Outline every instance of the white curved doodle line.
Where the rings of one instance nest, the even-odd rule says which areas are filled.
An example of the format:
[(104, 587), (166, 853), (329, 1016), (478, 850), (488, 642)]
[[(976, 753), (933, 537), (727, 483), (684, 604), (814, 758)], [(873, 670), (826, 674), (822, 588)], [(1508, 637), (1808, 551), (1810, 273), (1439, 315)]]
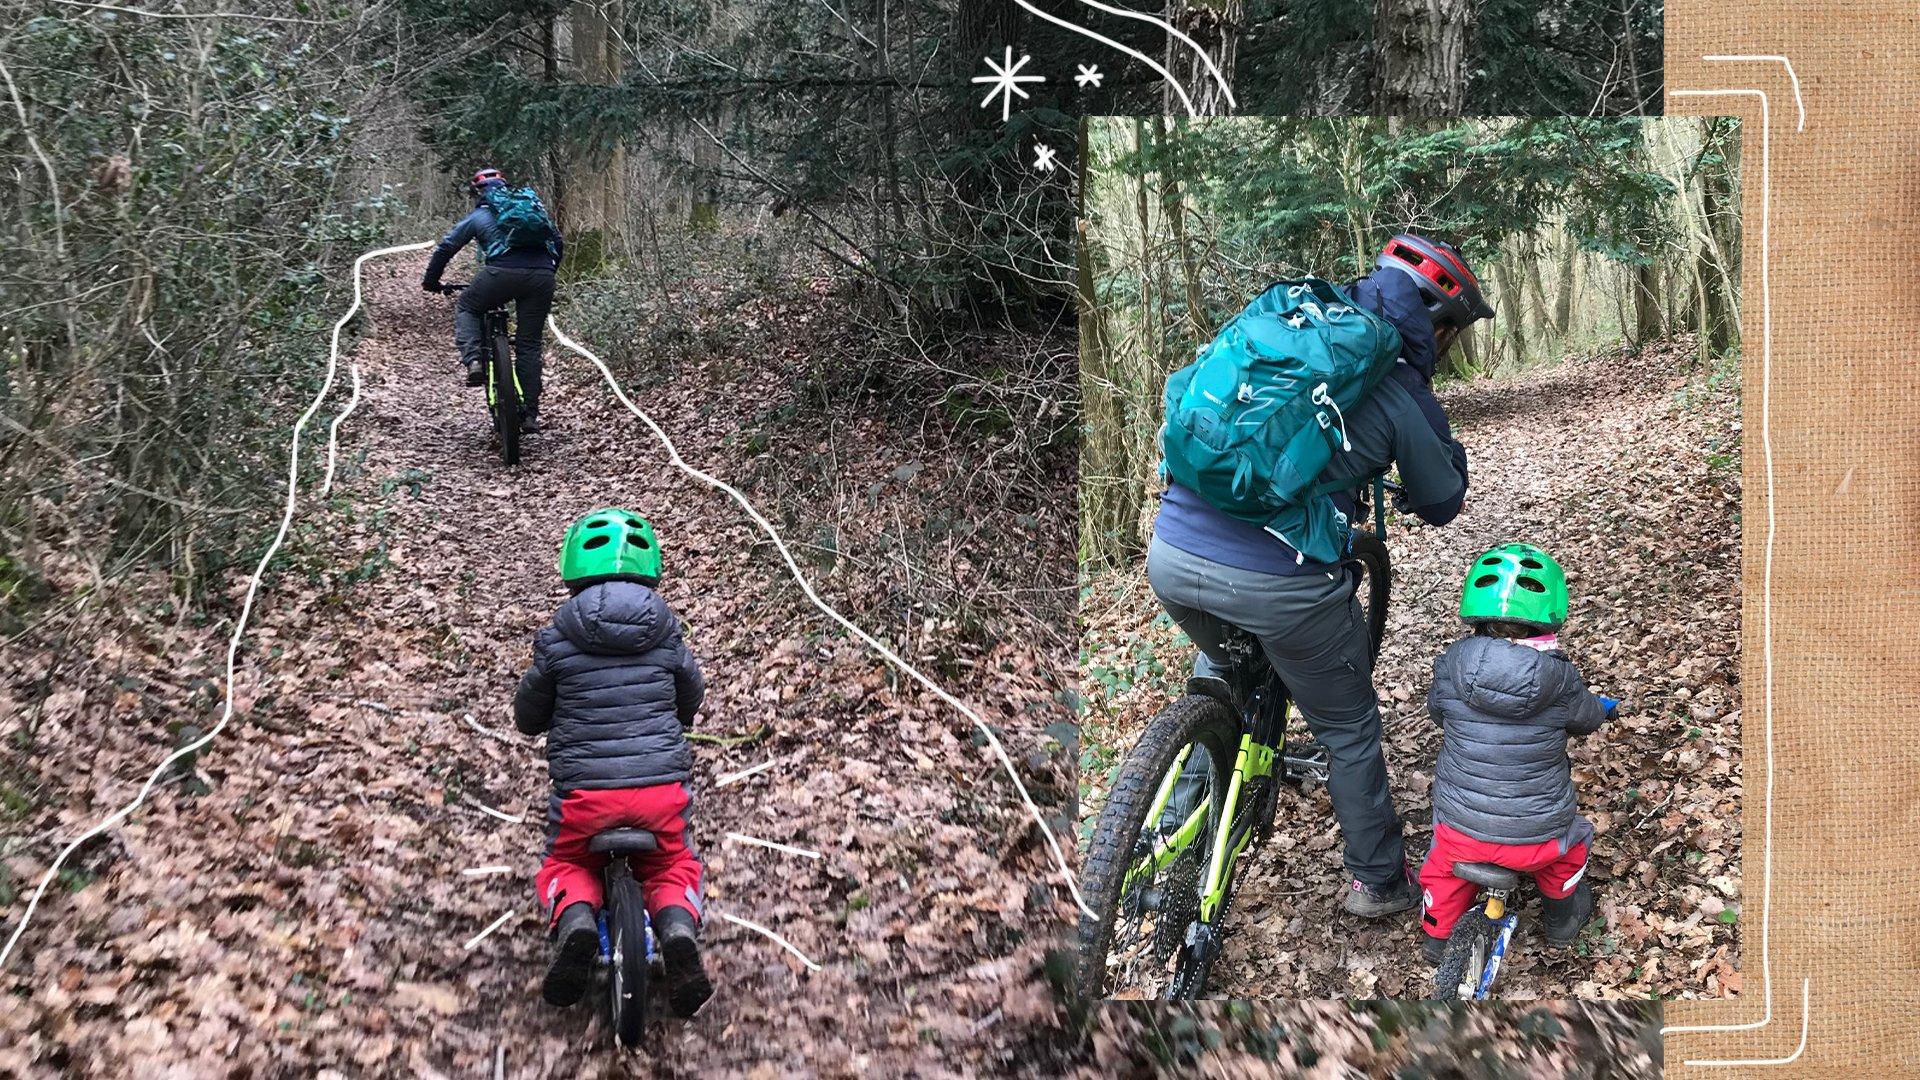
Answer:
[(1018, 5), (1030, 13), (1048, 22), (1106, 45), (1139, 60), (1163, 78), (1179, 97), (1189, 116), (1200, 116), (1184, 87), (1167, 69), (1140, 51), (1133, 49), (1099, 33), (1043, 11), (1029, 0), (1014, 0)]
[(1227, 81), (1213, 59), (1200, 44), (1162, 18), (1142, 12), (1111, 6), (1095, 0), (1079, 0), (1085, 5), (1110, 14), (1151, 24), (1159, 27), (1171, 36), (1192, 48), (1206, 66), (1215, 82), (1220, 88), (1229, 106), (1237, 110), (1237, 102)]
[[(1771, 865), (1773, 831), (1774, 761), (1773, 732), (1773, 641), (1771, 617), (1771, 581), (1776, 532), (1774, 470), (1770, 424), (1771, 354), (1770, 233), (1770, 98), (1764, 90), (1744, 89), (1681, 89), (1668, 91), (1671, 97), (1750, 96), (1760, 99), (1762, 122), (1762, 249), (1761, 272), (1763, 322), (1761, 431), (1767, 495), (1766, 516), (1767, 523), (1762, 576), (1763, 692), (1766, 792), (1763, 815), (1763, 838), (1761, 950), (1764, 1013), (1759, 1021), (1729, 1025), (1674, 1025), (1661, 1028), (1661, 1035), (1694, 1032), (1755, 1030), (1768, 1026), (1773, 1019), (1770, 955)], [(1692, 1059), (1683, 1061), (1689, 1067), (1735, 1067), (1783, 1065), (1795, 1062), (1805, 1051), (1810, 1013), (1810, 978), (1803, 978), (1800, 1040), (1794, 1052), (1786, 1057), (1762, 1059)], [(1800, 102), (1797, 76), (1784, 56), (1708, 56), (1707, 60), (1778, 60), (1786, 65), (1794, 86), (1803, 131), (1805, 106)]]
[(357, 363), (350, 363), (350, 371), (352, 392), (347, 406), (334, 418), (329, 427), (327, 462), (325, 477), (319, 493), (323, 496), (329, 493), (335, 476), (336, 452), (338, 432), (341, 424), (354, 412), (360, 402), (361, 384), (360, 372)]
[(176, 762), (208, 745), (230, 722), (234, 713), (233, 694), (237, 656), (264, 573), (286, 538), (297, 505), (300, 439), (305, 426), (311, 421), (332, 389), (338, 367), (340, 336), (345, 325), (362, 306), (361, 267), (367, 260), (384, 255), (432, 248), (432, 241), (374, 250), (360, 256), (353, 265), (353, 304), (333, 327), (328, 365), (322, 385), (293, 428), (288, 460), (287, 494), (277, 532), (248, 580), (242, 607), (228, 644), (223, 711), (219, 722), (203, 735), (173, 751), (157, 765), (133, 799), (67, 844), (48, 867), (14, 930), (0, 951), (0, 968), (4, 966), (58, 870), (79, 847), (124, 819), (142, 804), (156, 783)]
[(756, 932), (770, 939), (794, 955), (811, 971), (821, 970), (821, 965), (812, 960), (785, 938), (764, 926), (748, 920), (736, 917), (724, 911), (713, 911), (712, 914), (723, 920)]
[(547, 324), (557, 342), (589, 360), (601, 373), (619, 401), (651, 430), (668, 452), (671, 465), (732, 498), (773, 542), (798, 586), (813, 605), (900, 670), (972, 721), (982, 734), (1038, 826), (1076, 905), (1090, 918), (1098, 918), (1081, 895), (1078, 884), (1059, 841), (1024, 784), (998, 736), (978, 713), (820, 598), (806, 578), (784, 540), (766, 518), (733, 486), (690, 465), (682, 458), (669, 436), (653, 419), (633, 403), (602, 359), (567, 336), (550, 314)]

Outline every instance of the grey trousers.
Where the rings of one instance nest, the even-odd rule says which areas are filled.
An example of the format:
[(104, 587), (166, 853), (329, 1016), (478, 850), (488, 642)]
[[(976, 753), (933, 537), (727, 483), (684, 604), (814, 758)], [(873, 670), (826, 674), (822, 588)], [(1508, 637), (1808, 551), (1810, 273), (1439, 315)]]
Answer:
[(455, 308), (455, 338), (462, 361), (470, 364), (481, 361), (484, 355), (484, 312), (512, 301), (515, 305), (515, 367), (525, 400), (525, 412), (537, 412), (540, 398), (542, 369), (541, 356), (544, 327), (554, 295), (555, 276), (552, 270), (484, 266), (474, 276), (470, 285), (460, 293)]
[(1371, 886), (1393, 885), (1405, 874), (1402, 825), (1391, 798), (1381, 741), (1381, 721), (1372, 681), (1367, 630), (1351, 579), (1347, 574), (1286, 576), (1257, 573), (1215, 563), (1154, 539), (1147, 560), (1148, 581), (1158, 600), (1198, 647), (1195, 672), (1209, 675), (1228, 661), (1220, 646), (1227, 626), (1238, 626), (1257, 637), (1316, 738), (1330, 755), (1329, 795), (1343, 836), (1345, 867), (1352, 876)]

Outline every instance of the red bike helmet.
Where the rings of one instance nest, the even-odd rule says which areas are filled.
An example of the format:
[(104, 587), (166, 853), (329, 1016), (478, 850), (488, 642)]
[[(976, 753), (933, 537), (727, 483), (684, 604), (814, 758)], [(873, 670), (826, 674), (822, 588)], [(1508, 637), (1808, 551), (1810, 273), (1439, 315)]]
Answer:
[(470, 181), (470, 188), (476, 191), (488, 184), (494, 182), (505, 183), (504, 175), (497, 169), (491, 168), (483, 168), (475, 173)]
[(1418, 287), (1433, 320), (1462, 330), (1478, 319), (1491, 319), (1495, 313), (1483, 296), (1476, 278), (1456, 249), (1447, 243), (1402, 232), (1394, 236), (1376, 259), (1376, 268), (1390, 267), (1409, 275)]

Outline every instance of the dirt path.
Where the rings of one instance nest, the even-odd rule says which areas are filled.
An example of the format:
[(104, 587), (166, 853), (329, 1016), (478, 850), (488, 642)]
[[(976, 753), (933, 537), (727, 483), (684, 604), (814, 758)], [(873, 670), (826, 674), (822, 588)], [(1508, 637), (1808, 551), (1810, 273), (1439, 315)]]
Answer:
[[(1470, 455), (1471, 485), (1466, 511), (1445, 529), (1399, 519), (1388, 525), (1395, 579), (1388, 633), (1374, 682), (1381, 696), (1391, 780), (1416, 864), (1430, 842), (1430, 776), (1441, 738), (1423, 706), (1434, 657), (1461, 632), (1456, 615), (1460, 567), (1490, 545), (1517, 539), (1540, 543), (1568, 568), (1574, 606), (1562, 642), (1592, 687), (1625, 700), (1620, 719), (1571, 749), (1581, 807), (1600, 832), (1591, 866), (1607, 928), (1590, 932), (1579, 956), (1543, 954), (1534, 899), (1523, 900), (1521, 932), (1502, 978), (1503, 997), (1714, 996), (1738, 992), (1736, 927), (1740, 879), (1738, 409), (1731, 387), (1695, 371), (1684, 348), (1581, 359), (1515, 380), (1474, 383), (1441, 395)], [(1342, 882), (1338, 838), (1325, 792), (1283, 789), (1277, 832), (1243, 869), (1224, 954), (1211, 987), (1220, 994), (1266, 996), (1424, 996), (1432, 971), (1418, 959), (1413, 919), (1369, 923), (1338, 912), (1333, 900)], [(1093, 650), (1093, 740), (1123, 748), (1173, 687), (1191, 649), (1164, 620), (1136, 572), (1096, 589), (1088, 618)], [(1167, 671), (1100, 691), (1099, 669), (1115, 671), (1149, 651)]]
[[(338, 490), (300, 514), (294, 564), (263, 597), (233, 729), (203, 757), (211, 793), (189, 800), (167, 790), (110, 840), (127, 857), (99, 883), (43, 907), (15, 973), (17, 1052), (36, 1066), (117, 1075), (135, 1061), (172, 1063), (184, 1077), (244, 1066), (264, 1075), (475, 1075), (542, 1076), (896, 1073), (913, 1059), (925, 1070), (991, 1071), (1050, 1027), (1040, 954), (1068, 912), (1030, 819), (964, 719), (929, 695), (907, 691), (875, 655), (810, 608), (773, 553), (729, 500), (668, 466), (665, 451), (608, 393), (595, 370), (549, 343), (544, 433), (528, 438), (523, 467), (508, 473), (489, 450), (478, 393), (456, 385), (445, 301), (416, 290), (417, 265), (370, 274), (371, 330), (355, 354), (364, 396), (342, 431)], [(577, 514), (609, 502), (639, 509), (657, 525), (668, 561), (662, 592), (683, 619), (710, 686), (700, 730), (740, 744), (697, 744), (696, 835), (708, 862), (711, 907), (771, 927), (822, 967), (815, 972), (761, 935), (713, 920), (705, 933), (717, 997), (695, 1022), (659, 1025), (652, 1056), (620, 1061), (590, 1009), (552, 1010), (537, 999), (545, 946), (530, 887), (543, 845), (547, 783), (540, 749), (512, 731), (508, 707), (533, 635), (564, 596), (552, 563), (560, 532)], [(749, 488), (741, 425), (791, 394), (773, 363), (725, 356), (632, 391), (692, 462)], [(1058, 715), (1037, 635), (1017, 629), (1003, 642), (914, 652), (999, 726), (1044, 799), (1059, 766), (1036, 733)], [(878, 430), (844, 414), (833, 441), (848, 481), (888, 481)], [(823, 593), (867, 622), (854, 544), (840, 574), (817, 574)], [(818, 861), (722, 840), (732, 831), (816, 851)], [(927, 505), (947, 470), (935, 467), (905, 498)], [(776, 767), (723, 789), (715, 777), (773, 760)], [(782, 482), (771, 457), (750, 470), (761, 488)], [(133, 757), (109, 763), (120, 777), (143, 768)], [(465, 947), (504, 914), (504, 926)]]

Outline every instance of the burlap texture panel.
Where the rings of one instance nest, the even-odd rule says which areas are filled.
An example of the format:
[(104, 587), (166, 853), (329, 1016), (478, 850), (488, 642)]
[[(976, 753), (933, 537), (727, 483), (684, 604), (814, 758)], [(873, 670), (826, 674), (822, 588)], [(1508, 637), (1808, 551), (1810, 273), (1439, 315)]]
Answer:
[[(1913, 358), (1920, 335), (1920, 8), (1911, 3), (1837, 4), (1683, 0), (1668, 7), (1666, 49), (1669, 114), (1738, 114), (1747, 120), (1742, 166), (1745, 229), (1744, 302), (1743, 706), (1744, 748), (1742, 998), (1671, 1003), (1669, 1025), (1748, 1025), (1768, 1016), (1767, 975), (1771, 976), (1771, 1021), (1747, 1030), (1669, 1034), (1666, 1057), (1671, 1076), (1920, 1076), (1920, 705), (1914, 637), (1920, 626), (1916, 508), (1920, 495), (1920, 364)], [(1750, 96), (1681, 97), (1681, 89), (1759, 89), (1769, 95), (1771, 160), (1762, 161), (1761, 100)], [(1721, 54), (1783, 54), (1791, 58), (1806, 108), (1803, 130), (1786, 66), (1774, 60), (1706, 61)], [(1800, 1043), (1802, 980), (1811, 992), (1803, 1052), (1786, 1065)], [(1763, 971), (1762, 916), (1769, 867), (1767, 971)], [(1771, 296), (1771, 364), (1767, 372), (1767, 294)], [(1685, 1063), (1716, 1059), (1753, 1062), (1732, 1067)]]

